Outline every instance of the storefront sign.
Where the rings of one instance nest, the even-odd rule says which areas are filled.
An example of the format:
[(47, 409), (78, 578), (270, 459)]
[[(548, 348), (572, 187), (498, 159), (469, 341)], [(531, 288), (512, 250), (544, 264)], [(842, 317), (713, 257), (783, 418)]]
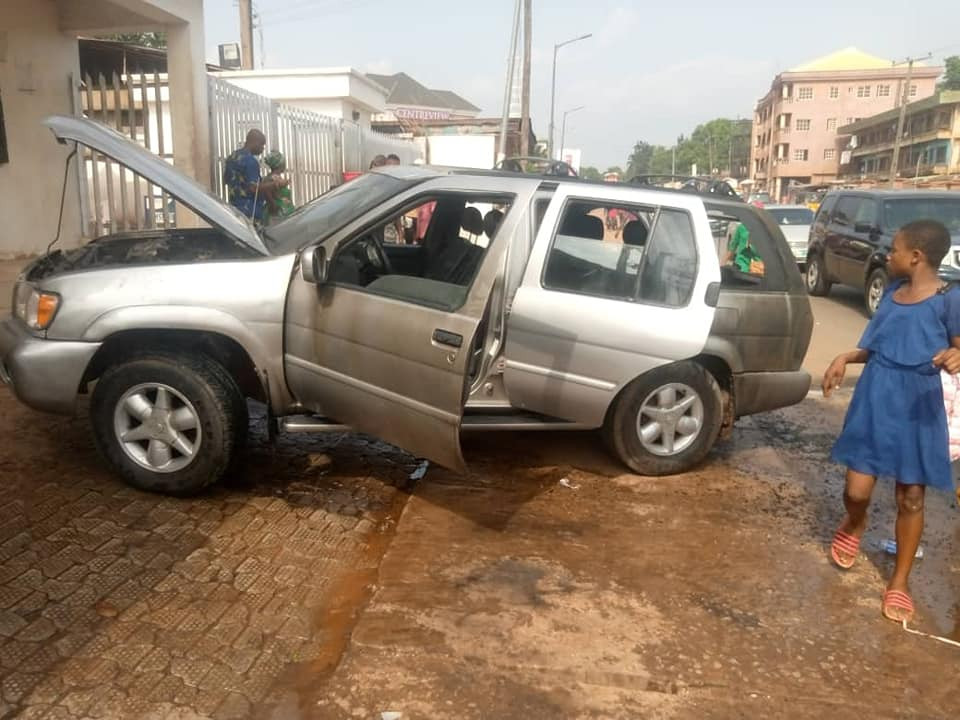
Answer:
[(400, 119), (417, 120), (445, 120), (450, 119), (451, 115), (450, 111), (415, 108), (404, 108), (400, 107), (393, 110), (396, 117)]

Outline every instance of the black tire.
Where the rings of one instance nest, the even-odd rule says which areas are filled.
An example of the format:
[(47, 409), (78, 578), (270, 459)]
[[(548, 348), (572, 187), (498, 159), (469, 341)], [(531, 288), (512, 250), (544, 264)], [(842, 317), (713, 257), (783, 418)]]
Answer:
[(868, 277), (864, 290), (864, 303), (867, 316), (872, 317), (875, 313), (884, 292), (889, 282), (886, 270), (878, 267), (872, 271)]
[(825, 275), (823, 262), (821, 256), (814, 254), (808, 258), (805, 271), (805, 283), (808, 293), (813, 296), (828, 296), (832, 285)]
[[(609, 413), (604, 428), (604, 437), (608, 447), (625, 465), (638, 474), (650, 476), (674, 475), (687, 471), (702, 461), (712, 448), (721, 430), (723, 411), (721, 391), (714, 377), (703, 366), (691, 361), (684, 361), (652, 370), (634, 381), (624, 389)], [(638, 421), (642, 410), (659, 391), (673, 385), (685, 386), (698, 397), (702, 414), (697, 433), (689, 432), (690, 442), (683, 447), (665, 454), (652, 451), (640, 437)]]
[[(229, 467), (235, 451), (245, 440), (248, 428), (248, 414), (245, 399), (231, 376), (218, 364), (205, 356), (188, 354), (151, 353), (138, 356), (106, 370), (97, 383), (92, 396), (90, 414), (95, 443), (100, 453), (127, 483), (138, 489), (178, 496), (193, 495), (220, 479)], [(148, 439), (127, 443), (121, 441), (117, 424), (123, 398), (131, 393), (154, 402), (153, 412), (161, 405), (157, 393), (160, 386), (176, 410), (186, 410), (195, 427), (184, 431), (195, 453), (192, 458), (168, 447), (168, 470), (153, 470), (132, 456), (138, 446), (146, 456), (153, 441)], [(133, 418), (134, 413), (128, 413), (137, 430), (151, 425), (147, 432), (162, 430), (166, 419), (166, 432), (173, 432), (173, 418), (169, 415), (159, 420), (159, 429), (152, 424), (154, 415), (149, 419)]]

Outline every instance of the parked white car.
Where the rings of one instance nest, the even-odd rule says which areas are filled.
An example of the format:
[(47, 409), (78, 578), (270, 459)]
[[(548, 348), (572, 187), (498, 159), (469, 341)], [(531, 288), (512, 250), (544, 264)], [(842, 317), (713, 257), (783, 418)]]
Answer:
[(810, 228), (814, 219), (814, 211), (803, 205), (769, 205), (764, 208), (773, 218), (785, 237), (789, 246), (801, 269), (804, 267), (806, 261)]

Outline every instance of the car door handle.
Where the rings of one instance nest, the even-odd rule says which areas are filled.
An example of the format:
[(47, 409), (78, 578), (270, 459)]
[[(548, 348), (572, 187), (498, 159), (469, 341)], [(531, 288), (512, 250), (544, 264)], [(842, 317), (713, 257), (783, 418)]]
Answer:
[(435, 329), (432, 336), (433, 341), (438, 344), (456, 348), (462, 347), (463, 341), (462, 335), (440, 329)]

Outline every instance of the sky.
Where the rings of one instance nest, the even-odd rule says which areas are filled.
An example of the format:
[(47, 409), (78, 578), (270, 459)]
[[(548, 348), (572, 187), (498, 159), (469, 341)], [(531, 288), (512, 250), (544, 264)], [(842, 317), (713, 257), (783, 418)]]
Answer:
[[(582, 105), (584, 109), (568, 116), (565, 146), (583, 149), (583, 164), (604, 168), (624, 164), (637, 140), (671, 146), (679, 135), (714, 117), (750, 117), (756, 101), (765, 94), (777, 73), (850, 45), (890, 61), (933, 54), (931, 63), (941, 65), (944, 57), (960, 53), (960, 1), (930, 0), (915, 4), (889, 0), (843, 0), (771, 3), (763, 11), (742, 0), (686, 0), (682, 2), (629, 2), (625, 0), (533, 0), (531, 112), (534, 133), (545, 141), (549, 125), (553, 45), (589, 32), (593, 37), (560, 49), (557, 66), (557, 143), (563, 111)], [(514, 0), (254, 0), (262, 19), (265, 64), (269, 68), (350, 66), (365, 72), (390, 73), (403, 71), (430, 88), (452, 90), (482, 109), (483, 116), (499, 116), (502, 107)], [(204, 0), (208, 60), (215, 62), (219, 43), (240, 41), (236, 0)]]

